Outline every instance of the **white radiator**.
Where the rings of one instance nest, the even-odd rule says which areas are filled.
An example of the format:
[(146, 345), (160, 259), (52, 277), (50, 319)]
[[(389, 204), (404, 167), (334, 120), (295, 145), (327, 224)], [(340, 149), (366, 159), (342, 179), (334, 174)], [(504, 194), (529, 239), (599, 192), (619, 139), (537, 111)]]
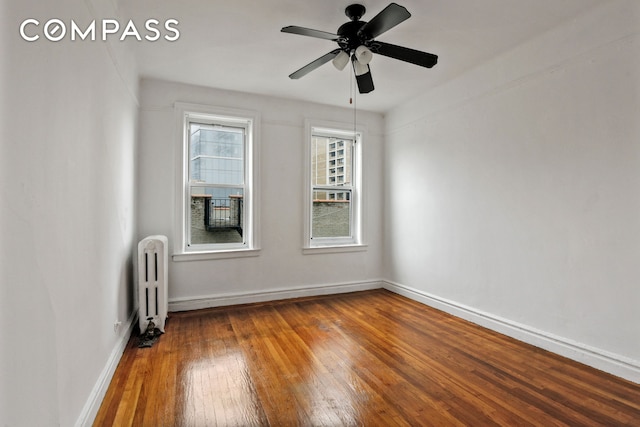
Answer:
[(138, 295), (139, 307), (138, 311), (140, 332), (144, 334), (150, 321), (154, 322), (156, 328), (164, 333), (165, 323), (168, 316), (168, 241), (165, 236), (156, 235), (147, 237), (139, 242), (138, 247)]

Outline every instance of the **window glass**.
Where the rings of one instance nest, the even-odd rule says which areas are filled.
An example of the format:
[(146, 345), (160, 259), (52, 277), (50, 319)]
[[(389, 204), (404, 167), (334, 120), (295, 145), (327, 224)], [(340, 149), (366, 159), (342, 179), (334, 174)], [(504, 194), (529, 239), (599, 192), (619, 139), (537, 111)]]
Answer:
[(358, 243), (359, 212), (356, 195), (358, 191), (357, 166), (357, 155), (356, 142), (353, 133), (349, 134), (344, 131), (320, 130), (312, 128), (309, 151), (310, 155), (310, 207), (309, 246), (323, 246), (342, 245)]
[(248, 144), (249, 121), (235, 118), (228, 119), (200, 114), (187, 115), (186, 126), (188, 147), (187, 174), (188, 178), (185, 205), (186, 212), (185, 237), (186, 250), (220, 250), (246, 247), (251, 222), (245, 197), (248, 191), (248, 170), (250, 166), (247, 154)]

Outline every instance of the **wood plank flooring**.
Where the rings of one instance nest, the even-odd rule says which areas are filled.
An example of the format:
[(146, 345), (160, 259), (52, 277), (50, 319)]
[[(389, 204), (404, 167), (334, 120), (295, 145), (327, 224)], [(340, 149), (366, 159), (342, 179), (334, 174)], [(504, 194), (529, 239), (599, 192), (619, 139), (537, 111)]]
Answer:
[(504, 336), (384, 290), (371, 291), (171, 314), (165, 333), (152, 348), (137, 349), (137, 336), (132, 338), (122, 358), (95, 421), (94, 426), (446, 426), (451, 425), (482, 426), (603, 426), (640, 425), (640, 386)]

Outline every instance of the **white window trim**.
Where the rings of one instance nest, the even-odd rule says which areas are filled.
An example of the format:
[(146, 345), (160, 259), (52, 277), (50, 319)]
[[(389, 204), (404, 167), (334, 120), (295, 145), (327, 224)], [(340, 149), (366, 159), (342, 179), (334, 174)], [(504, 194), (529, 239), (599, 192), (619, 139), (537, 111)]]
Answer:
[[(363, 208), (365, 200), (365, 191), (363, 183), (364, 170), (363, 166), (364, 152), (363, 136), (366, 130), (363, 126), (358, 125), (355, 130), (353, 124), (313, 120), (307, 119), (305, 124), (304, 175), (304, 238), (302, 250), (304, 254), (330, 253), (363, 251), (368, 248), (365, 242), (366, 216)], [(354, 183), (352, 195), (352, 236), (346, 238), (324, 239), (311, 239), (311, 215), (313, 194), (312, 190), (311, 169), (311, 148), (312, 136), (313, 132), (353, 139), (355, 132), (356, 136), (353, 177)]]
[[(173, 261), (192, 261), (257, 256), (260, 251), (260, 230), (259, 221), (260, 217), (259, 186), (260, 180), (259, 157), (260, 116), (258, 112), (195, 104), (176, 102), (174, 106), (176, 121), (176, 172), (174, 245), (174, 249), (172, 257)], [(193, 249), (187, 247), (188, 208), (187, 197), (189, 189), (188, 180), (189, 169), (188, 158), (189, 140), (186, 128), (186, 121), (188, 117), (197, 117), (201, 114), (204, 119), (216, 118), (229, 123), (249, 123), (247, 134), (246, 155), (251, 168), (246, 168), (245, 174), (246, 190), (244, 195), (245, 211), (249, 213), (246, 220), (249, 225), (245, 243), (236, 245), (224, 244)]]

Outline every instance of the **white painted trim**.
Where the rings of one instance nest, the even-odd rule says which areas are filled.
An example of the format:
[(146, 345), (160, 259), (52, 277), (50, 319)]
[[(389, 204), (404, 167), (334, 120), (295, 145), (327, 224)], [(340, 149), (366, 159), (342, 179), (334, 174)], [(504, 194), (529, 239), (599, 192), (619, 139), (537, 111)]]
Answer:
[(111, 353), (104, 368), (98, 378), (75, 424), (76, 427), (89, 427), (93, 425), (96, 416), (108, 389), (116, 369), (132, 334), (134, 326), (137, 324), (137, 310), (135, 310), (125, 324), (126, 327), (121, 329), (121, 333), (116, 344)]
[(322, 246), (310, 247), (306, 247), (302, 248), (302, 253), (306, 255), (313, 254), (341, 253), (352, 252), (362, 252), (368, 250), (368, 245), (364, 244), (356, 244), (352, 245)]
[(246, 292), (240, 293), (212, 295), (193, 298), (176, 298), (169, 301), (169, 312), (194, 310), (215, 307), (271, 301), (302, 297), (336, 294), (376, 289), (382, 288), (382, 281), (378, 280), (371, 281), (364, 281), (310, 286), (294, 288), (283, 288), (266, 291)]
[(633, 382), (640, 384), (640, 361), (635, 360), (559, 336), (501, 317), (413, 288), (388, 281), (383, 281), (382, 285), (385, 289), (482, 326), (527, 343)]
[[(244, 251), (251, 256), (255, 256), (259, 254), (256, 250), (260, 248), (260, 181), (261, 114), (257, 111), (181, 102), (174, 102), (175, 136), (175, 183), (174, 206), (174, 243), (173, 257), (174, 261), (207, 259), (201, 255), (209, 251), (212, 255), (209, 259), (227, 258), (222, 253), (226, 251), (237, 255)], [(187, 160), (189, 145), (186, 130), (186, 120), (190, 117), (203, 116), (207, 119), (220, 120), (224, 122), (235, 122), (247, 124), (246, 159), (250, 164), (251, 168), (245, 168), (244, 206), (247, 213), (245, 234), (246, 242), (244, 246), (230, 247), (226, 249), (220, 249), (214, 246), (211, 250), (206, 249), (191, 251), (187, 249), (187, 234), (188, 220), (187, 215), (189, 203), (187, 196), (189, 190), (187, 185), (188, 175), (188, 164)], [(193, 253), (198, 254), (194, 257), (182, 257)]]
[(180, 253), (171, 255), (174, 262), (211, 260), (220, 259), (242, 258), (247, 257), (256, 257), (260, 255), (260, 248), (256, 248), (252, 249), (242, 249), (218, 251)]
[[(304, 160), (303, 166), (304, 178), (304, 187), (303, 191), (304, 199), (303, 213), (305, 219), (304, 223), (302, 248), (305, 254), (312, 253), (307, 250), (313, 248), (343, 247), (354, 246), (366, 246), (367, 230), (367, 211), (364, 207), (366, 202), (365, 158), (365, 150), (367, 135), (367, 126), (362, 124), (354, 124), (306, 118), (304, 127), (305, 131)], [(319, 244), (311, 239), (312, 182), (311, 175), (311, 146), (314, 129), (321, 134), (340, 136), (347, 138), (354, 138), (354, 170), (352, 171), (354, 183), (352, 187), (352, 217), (351, 222), (353, 229), (353, 236), (346, 238), (324, 239), (326, 244)]]

